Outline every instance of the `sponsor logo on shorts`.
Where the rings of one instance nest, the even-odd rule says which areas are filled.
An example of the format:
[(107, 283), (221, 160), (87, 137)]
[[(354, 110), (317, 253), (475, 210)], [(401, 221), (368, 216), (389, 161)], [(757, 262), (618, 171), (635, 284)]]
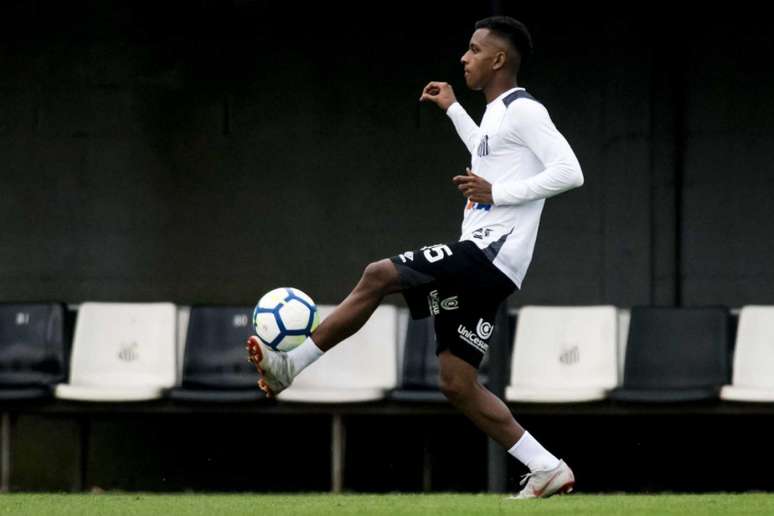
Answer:
[(430, 314), (434, 316), (440, 314), (440, 309), (439, 294), (437, 290), (431, 290), (428, 295), (428, 305)]
[(438, 290), (431, 290), (428, 295), (428, 305), (430, 314), (434, 316), (440, 314), (441, 310), (451, 311), (459, 309), (459, 303), (458, 296), (453, 296), (440, 300)]
[(493, 324), (482, 319), (477, 323), (476, 332), (482, 339), (488, 339), (491, 335), (493, 331)]
[(488, 344), (477, 335), (476, 332), (467, 329), (464, 325), (460, 324), (457, 331), (461, 339), (478, 350), (482, 352), (486, 352), (488, 348)]
[(459, 308), (459, 303), (458, 296), (451, 296), (453, 297), (446, 298), (441, 301), (441, 308), (448, 311), (455, 310)]
[(399, 256), (400, 260), (401, 258), (402, 263), (406, 263), (409, 261), (413, 261), (414, 259), (414, 255), (413, 251), (406, 251), (408, 252), (401, 253)]

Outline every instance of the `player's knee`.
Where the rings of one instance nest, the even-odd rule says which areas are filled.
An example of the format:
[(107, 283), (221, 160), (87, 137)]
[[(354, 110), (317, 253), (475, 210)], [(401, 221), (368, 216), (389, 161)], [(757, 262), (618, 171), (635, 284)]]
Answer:
[(362, 283), (368, 289), (380, 292), (384, 292), (390, 290), (396, 279), (397, 274), (394, 267), (390, 261), (386, 259), (368, 264), (363, 272)]

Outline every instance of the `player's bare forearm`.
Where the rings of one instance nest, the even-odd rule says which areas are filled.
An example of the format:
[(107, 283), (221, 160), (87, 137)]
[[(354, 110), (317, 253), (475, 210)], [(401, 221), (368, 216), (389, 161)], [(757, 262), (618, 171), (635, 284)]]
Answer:
[(432, 81), (426, 85), (422, 92), (420, 99), (420, 102), (430, 101), (436, 104), (440, 108), (445, 111), (457, 101), (452, 88), (448, 83)]
[(472, 172), (470, 168), (466, 168), (466, 175), (459, 175), (452, 178), (454, 183), (463, 195), (471, 201), (483, 204), (493, 204), (492, 191), (492, 187), (489, 182)]

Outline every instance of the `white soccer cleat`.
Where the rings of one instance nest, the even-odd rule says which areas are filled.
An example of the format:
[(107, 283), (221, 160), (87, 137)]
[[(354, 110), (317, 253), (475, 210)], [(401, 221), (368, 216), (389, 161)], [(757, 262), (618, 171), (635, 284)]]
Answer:
[(569, 493), (573, 490), (575, 482), (574, 475), (572, 471), (563, 460), (560, 460), (558, 465), (552, 469), (531, 472), (523, 476), (520, 485), (527, 484), (517, 495), (509, 497), (511, 499), (521, 499), (546, 498), (558, 493)]
[(275, 351), (262, 343), (256, 336), (251, 336), (247, 342), (246, 348), (248, 352), (248, 360), (255, 365), (261, 377), (258, 382), (258, 386), (270, 397), (274, 397), (289, 386), (292, 383), (294, 376), (291, 363), (286, 352)]

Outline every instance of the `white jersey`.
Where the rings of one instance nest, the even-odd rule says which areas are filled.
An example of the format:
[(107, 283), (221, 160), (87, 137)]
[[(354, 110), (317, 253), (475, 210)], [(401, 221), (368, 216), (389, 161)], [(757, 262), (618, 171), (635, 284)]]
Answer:
[(470, 202), (465, 206), (460, 240), (470, 240), (486, 253), (495, 266), (504, 273), (520, 288), (531, 260), (538, 230), (544, 199), (582, 185), (583, 177), (577, 158), (566, 140), (553, 124), (546, 109), (522, 88), (514, 88), (504, 93), (487, 105), (481, 123), (478, 127), (458, 102), (446, 110), (460, 137), (471, 153), (471, 171), (492, 184), (493, 205), (488, 205)]

